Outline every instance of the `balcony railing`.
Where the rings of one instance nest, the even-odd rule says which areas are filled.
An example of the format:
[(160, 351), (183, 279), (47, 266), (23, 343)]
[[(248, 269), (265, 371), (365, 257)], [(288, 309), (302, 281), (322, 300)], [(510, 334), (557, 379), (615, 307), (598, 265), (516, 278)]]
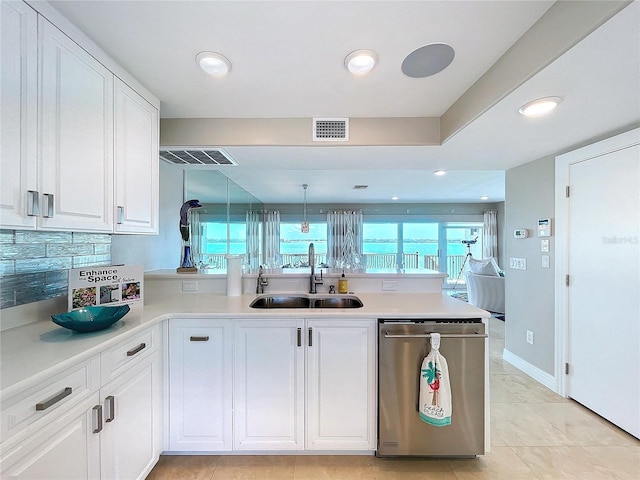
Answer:
[[(413, 269), (424, 269), (440, 271), (439, 259), (438, 255), (421, 255), (417, 253), (402, 253), (402, 265), (397, 265), (397, 255), (393, 253), (377, 254), (366, 253), (366, 267), (370, 269), (394, 269), (398, 268)], [(221, 270), (226, 271), (227, 265), (226, 254), (202, 254), (198, 267), (202, 269)], [(465, 259), (465, 255), (451, 255), (447, 257), (446, 272), (449, 276), (447, 281), (451, 283), (456, 281)], [(299, 268), (308, 267), (308, 254), (281, 254), (283, 268)], [(315, 266), (326, 264), (326, 254), (315, 254)], [(459, 283), (465, 283), (464, 275), (461, 275)]]

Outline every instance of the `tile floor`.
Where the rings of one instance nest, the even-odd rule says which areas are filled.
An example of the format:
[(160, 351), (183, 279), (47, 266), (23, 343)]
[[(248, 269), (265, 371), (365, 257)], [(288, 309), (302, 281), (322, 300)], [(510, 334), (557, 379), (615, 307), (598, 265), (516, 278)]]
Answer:
[(490, 454), (472, 459), (378, 459), (372, 456), (163, 456), (146, 480), (221, 480), (225, 479), (286, 480), (390, 480), (394, 479), (411, 480), (465, 480), (469, 479), (506, 480), (531, 479), (549, 480), (568, 479), (591, 480), (619, 479), (640, 480), (640, 441), (622, 431), (578, 404), (555, 394), (502, 360), (504, 344), (504, 322), (491, 318), (490, 326), (491, 429), (492, 445)]

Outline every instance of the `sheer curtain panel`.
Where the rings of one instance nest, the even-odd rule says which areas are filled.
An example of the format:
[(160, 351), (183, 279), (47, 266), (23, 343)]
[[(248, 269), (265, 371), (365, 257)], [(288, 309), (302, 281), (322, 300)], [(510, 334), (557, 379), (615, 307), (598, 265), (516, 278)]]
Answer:
[(487, 258), (491, 257), (498, 261), (498, 244), (497, 215), (497, 210), (489, 210), (484, 212), (483, 239), (483, 257)]
[(327, 262), (330, 268), (355, 270), (364, 267), (362, 254), (363, 248), (363, 220), (361, 211), (335, 211), (327, 213)]

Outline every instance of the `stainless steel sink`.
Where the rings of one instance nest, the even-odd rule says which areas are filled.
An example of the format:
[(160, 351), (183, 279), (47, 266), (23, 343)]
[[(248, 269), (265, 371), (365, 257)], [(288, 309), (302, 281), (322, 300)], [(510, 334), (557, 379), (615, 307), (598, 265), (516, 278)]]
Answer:
[(264, 295), (256, 298), (250, 305), (251, 308), (265, 309), (284, 308), (309, 308), (311, 303), (309, 298), (305, 296), (290, 296), (268, 295)]
[(362, 301), (359, 298), (351, 296), (352, 297), (336, 297), (328, 296), (330, 297), (325, 297), (314, 299), (313, 308), (361, 308), (363, 305)]
[(335, 295), (321, 296), (301, 294), (299, 295), (276, 294), (270, 295), (268, 294), (259, 296), (251, 302), (250, 307), (258, 309), (285, 309), (290, 308), (301, 309), (308, 308), (339, 308), (346, 309), (363, 307), (362, 301), (356, 296), (351, 295), (347, 296)]

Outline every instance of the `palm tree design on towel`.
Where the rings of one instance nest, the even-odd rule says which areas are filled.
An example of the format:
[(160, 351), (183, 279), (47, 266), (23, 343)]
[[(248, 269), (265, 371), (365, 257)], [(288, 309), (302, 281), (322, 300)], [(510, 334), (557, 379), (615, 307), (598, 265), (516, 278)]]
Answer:
[(438, 407), (438, 392), (440, 385), (441, 372), (438, 368), (437, 364), (429, 360), (428, 364), (428, 368), (421, 370), (423, 379), (425, 377), (430, 388), (433, 392), (433, 395), (431, 404)]

